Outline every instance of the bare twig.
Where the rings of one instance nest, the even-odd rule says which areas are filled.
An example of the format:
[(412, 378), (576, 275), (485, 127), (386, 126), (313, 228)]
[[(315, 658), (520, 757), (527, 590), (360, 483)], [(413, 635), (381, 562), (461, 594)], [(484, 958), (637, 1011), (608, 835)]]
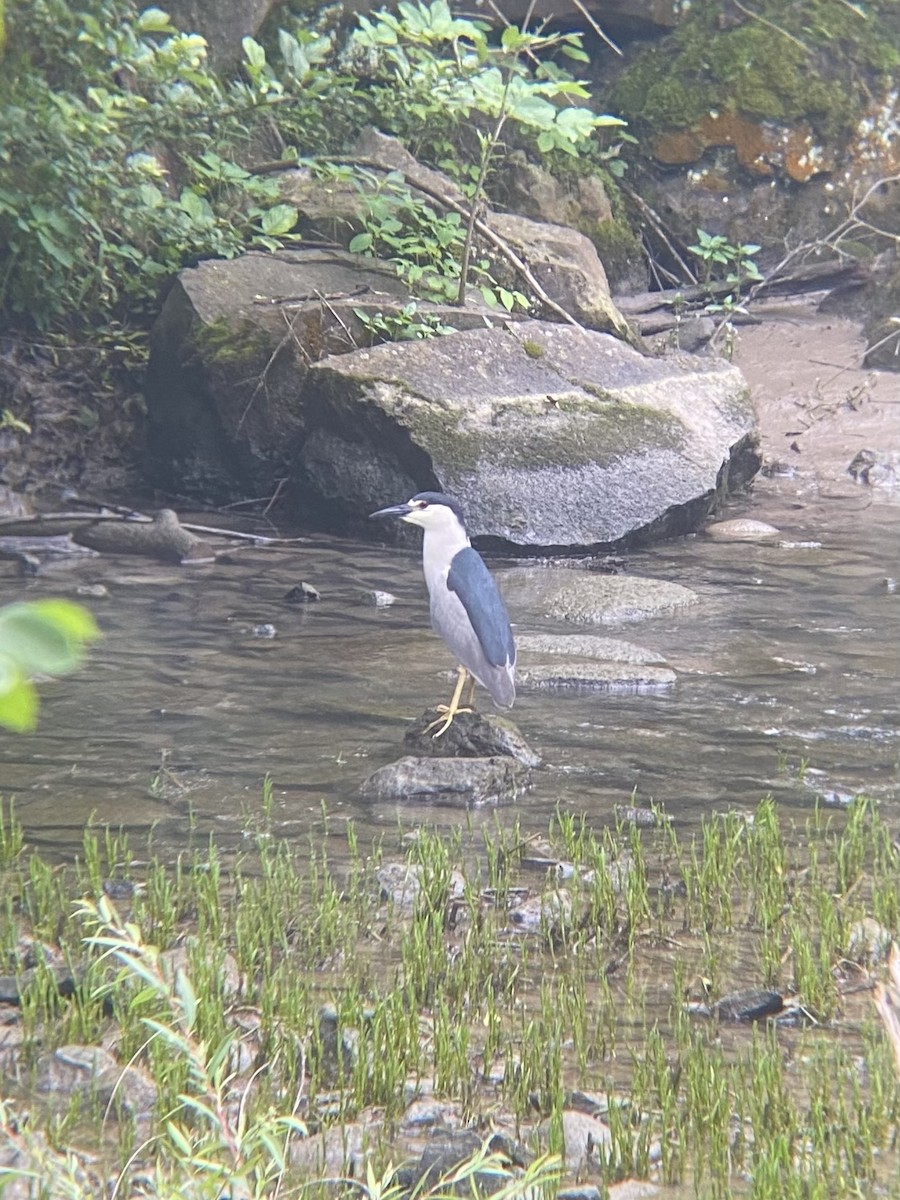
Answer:
[(812, 50), (799, 39), (781, 27), (745, 6), (738, 0), (732, 0), (732, 2), (737, 9), (753, 19), (758, 21), (763, 25), (781, 35), (800, 48), (806, 55), (811, 55)]
[(581, 2), (581, 0), (573, 0), (574, 5), (588, 23), (597, 36), (613, 50), (617, 54), (621, 57), (623, 53), (619, 46), (605, 33), (589, 10)]
[(657, 235), (663, 242), (667, 249), (684, 273), (686, 279), (693, 284), (697, 284), (698, 280), (689, 266), (683, 258), (670, 237), (662, 220), (653, 208), (646, 203), (634, 190), (624, 184), (620, 184), (623, 190)]

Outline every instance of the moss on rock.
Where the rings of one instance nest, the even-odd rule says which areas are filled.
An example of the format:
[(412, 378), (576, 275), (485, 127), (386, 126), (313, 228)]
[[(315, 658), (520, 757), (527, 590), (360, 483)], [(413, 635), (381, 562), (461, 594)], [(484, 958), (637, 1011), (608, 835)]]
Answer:
[(763, 0), (754, 7), (755, 17), (723, 18), (721, 5), (707, 0), (694, 5), (671, 36), (641, 52), (620, 79), (612, 97), (616, 110), (630, 121), (657, 130), (689, 128), (711, 111), (727, 107), (760, 119), (789, 123), (806, 120), (821, 137), (836, 137), (850, 131), (868, 100), (864, 72), (886, 77), (900, 68), (900, 49), (896, 28), (896, 0), (872, 0), (864, 15), (842, 0)]

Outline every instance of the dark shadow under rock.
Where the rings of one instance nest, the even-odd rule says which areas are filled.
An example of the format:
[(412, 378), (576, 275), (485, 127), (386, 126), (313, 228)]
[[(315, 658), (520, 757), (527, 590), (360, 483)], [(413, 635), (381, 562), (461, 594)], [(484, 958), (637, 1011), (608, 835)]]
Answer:
[(363, 799), (379, 801), (387, 800), (461, 798), (477, 804), (512, 802), (530, 786), (530, 774), (527, 768), (510, 757), (448, 758), (434, 758), (407, 756), (381, 768), (368, 777), (360, 787)]
[(471, 758), (510, 757), (530, 768), (541, 766), (542, 759), (527, 743), (517, 727), (502, 717), (488, 717), (476, 712), (460, 712), (446, 731), (436, 739), (427, 727), (442, 716), (436, 709), (429, 709), (413, 723), (404, 736), (404, 746), (410, 753), (425, 757), (452, 758)]

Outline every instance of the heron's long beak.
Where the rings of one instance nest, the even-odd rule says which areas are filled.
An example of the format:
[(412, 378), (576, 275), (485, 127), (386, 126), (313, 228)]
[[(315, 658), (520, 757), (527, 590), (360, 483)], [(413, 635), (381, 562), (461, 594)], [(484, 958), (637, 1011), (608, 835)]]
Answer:
[(396, 518), (402, 518), (410, 513), (414, 511), (409, 502), (381, 509), (369, 515), (369, 519)]

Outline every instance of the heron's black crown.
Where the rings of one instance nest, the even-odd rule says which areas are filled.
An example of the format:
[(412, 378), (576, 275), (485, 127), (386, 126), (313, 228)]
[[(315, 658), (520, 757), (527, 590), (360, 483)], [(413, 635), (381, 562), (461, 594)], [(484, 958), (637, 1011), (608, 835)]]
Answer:
[(463, 509), (456, 499), (446, 494), (435, 492), (422, 492), (411, 497), (410, 503), (423, 507), (427, 505), (441, 505), (453, 510), (464, 529), (466, 525)]

